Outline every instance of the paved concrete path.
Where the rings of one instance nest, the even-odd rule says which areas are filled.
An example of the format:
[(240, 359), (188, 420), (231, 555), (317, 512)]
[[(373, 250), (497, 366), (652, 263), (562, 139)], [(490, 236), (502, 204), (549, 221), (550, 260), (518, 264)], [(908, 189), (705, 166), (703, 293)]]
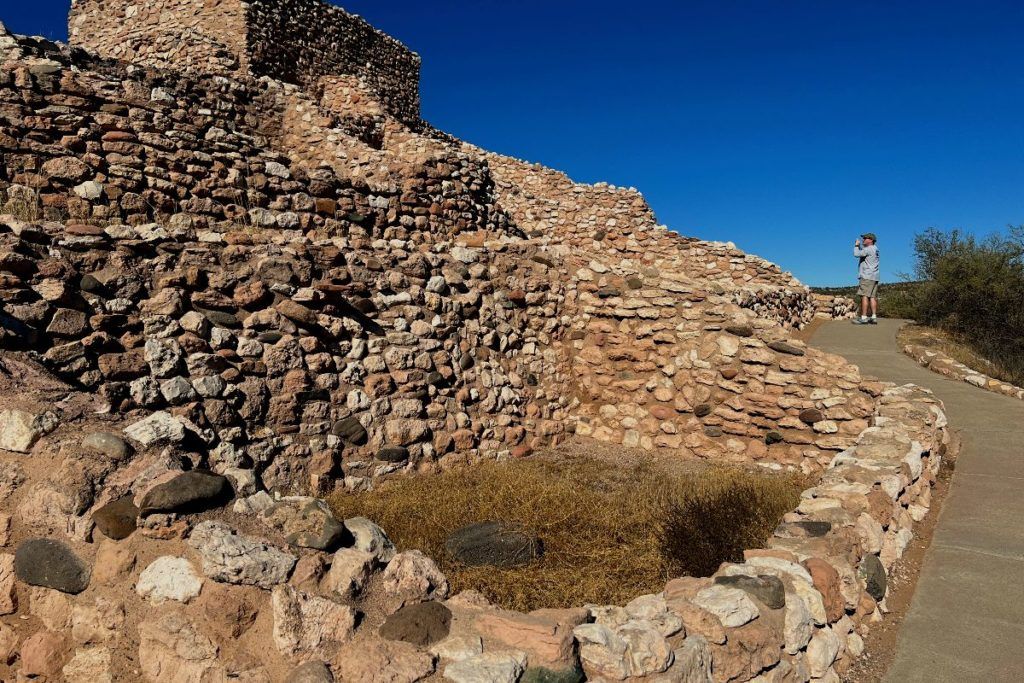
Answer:
[(808, 343), (824, 350), (841, 354), (861, 367), (863, 374), (903, 384), (910, 382), (932, 389), (945, 404), (951, 427), (962, 431), (963, 445), (950, 492), (942, 510), (932, 543), (926, 554), (916, 592), (900, 632), (896, 657), (886, 680), (896, 683), (1024, 681), (1024, 401), (998, 395), (930, 372), (901, 353), (894, 340), (901, 321), (881, 320), (877, 326), (855, 326), (846, 321), (826, 323)]

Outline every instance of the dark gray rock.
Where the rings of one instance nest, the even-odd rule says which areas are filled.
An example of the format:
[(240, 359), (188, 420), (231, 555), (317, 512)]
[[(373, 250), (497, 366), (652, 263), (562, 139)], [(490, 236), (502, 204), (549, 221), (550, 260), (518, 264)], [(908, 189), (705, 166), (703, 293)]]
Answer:
[(384, 639), (407, 642), (420, 647), (425, 647), (444, 639), (449, 634), (452, 617), (451, 611), (439, 602), (426, 602), (406, 606), (389, 616), (378, 631)]
[(140, 514), (145, 515), (157, 512), (168, 512), (191, 513), (223, 506), (233, 497), (233, 490), (228, 480), (223, 476), (208, 472), (196, 471), (182, 472), (173, 479), (156, 486), (146, 493), (140, 505)]
[(768, 347), (777, 352), (790, 355), (799, 356), (805, 356), (805, 350), (788, 342), (782, 341), (776, 341), (768, 344)]
[(825, 536), (831, 530), (832, 526), (831, 522), (825, 521), (806, 520), (789, 523), (781, 523), (774, 532), (775, 536), (783, 538), (798, 538), (821, 537)]
[(16, 577), (26, 584), (54, 589), (65, 593), (76, 594), (82, 592), (88, 587), (90, 576), (90, 569), (68, 546), (61, 542), (51, 539), (30, 539), (21, 543), (16, 551), (14, 566)]
[(720, 576), (715, 578), (715, 584), (738, 588), (746, 592), (771, 609), (782, 609), (785, 605), (785, 588), (783, 582), (777, 577), (766, 575), (751, 576), (744, 575)]
[(96, 526), (104, 535), (113, 540), (122, 540), (132, 534), (137, 527), (137, 520), (140, 510), (134, 503), (132, 496), (126, 496), (101, 507), (94, 511), (92, 517)]
[(699, 418), (705, 417), (711, 413), (714, 407), (707, 403), (702, 403), (694, 407), (694, 415)]
[(126, 459), (131, 454), (131, 448), (125, 440), (114, 434), (106, 432), (94, 432), (85, 437), (81, 443), (82, 447), (86, 449), (105, 456), (112, 462), (119, 463)]
[(739, 337), (749, 338), (754, 335), (753, 329), (747, 325), (729, 325), (723, 328), (726, 332)]
[(400, 446), (386, 446), (378, 450), (377, 459), (385, 462), (396, 463), (406, 462), (409, 458), (409, 452), (407, 448)]
[(498, 521), (486, 521), (469, 525), (455, 531), (445, 542), (446, 549), (457, 561), (470, 566), (518, 567), (528, 564), (543, 554), (543, 545), (540, 539), (517, 531)]
[(519, 680), (519, 683), (582, 683), (585, 679), (583, 671), (578, 667), (569, 668), (561, 670), (555, 670), (544, 667), (528, 667)]
[(862, 561), (860, 567), (860, 573), (866, 584), (866, 590), (870, 596), (877, 601), (881, 601), (884, 598), (887, 591), (887, 577), (884, 567), (877, 555), (868, 555)]
[(347, 442), (353, 445), (362, 445), (366, 443), (368, 434), (365, 429), (356, 417), (353, 416), (339, 420), (335, 423), (332, 429), (332, 433)]

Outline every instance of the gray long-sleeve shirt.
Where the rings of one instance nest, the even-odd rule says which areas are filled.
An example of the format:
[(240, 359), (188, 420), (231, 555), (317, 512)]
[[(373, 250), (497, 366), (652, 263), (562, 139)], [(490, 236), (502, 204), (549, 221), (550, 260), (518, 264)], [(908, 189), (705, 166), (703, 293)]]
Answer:
[(867, 280), (880, 281), (879, 268), (879, 252), (876, 245), (871, 245), (861, 248), (854, 246), (854, 256), (859, 258), (859, 278)]

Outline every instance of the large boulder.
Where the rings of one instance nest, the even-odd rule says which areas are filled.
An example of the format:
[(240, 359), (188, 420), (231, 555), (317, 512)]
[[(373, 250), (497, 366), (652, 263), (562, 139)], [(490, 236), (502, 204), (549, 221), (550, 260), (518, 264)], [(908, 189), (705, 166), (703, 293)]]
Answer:
[(493, 566), (505, 568), (523, 566), (540, 557), (543, 551), (543, 544), (539, 538), (519, 531), (502, 522), (494, 521), (486, 521), (462, 527), (449, 536), (445, 544), (446, 549), (456, 561), (469, 566)]

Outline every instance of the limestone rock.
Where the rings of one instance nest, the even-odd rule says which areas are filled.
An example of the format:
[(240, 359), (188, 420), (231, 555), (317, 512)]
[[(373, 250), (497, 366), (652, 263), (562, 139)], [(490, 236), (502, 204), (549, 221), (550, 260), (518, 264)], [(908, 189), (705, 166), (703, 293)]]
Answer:
[(448, 596), (449, 586), (447, 579), (432, 560), (420, 551), (413, 550), (397, 554), (389, 564), (382, 577), (382, 588), (391, 598), (397, 607), (417, 602), (443, 599)]
[(286, 585), (275, 586), (272, 595), (273, 625), (274, 642), (281, 653), (292, 657), (302, 655), (325, 656), (330, 649), (349, 640), (352, 636), (355, 628), (356, 613), (352, 608), (321, 597), (312, 596)]
[(0, 554), (0, 615), (6, 615), (11, 614), (17, 611), (18, 605), (16, 586), (15, 563), (15, 556), (10, 554)]
[(111, 667), (111, 650), (106, 647), (79, 648), (72, 659), (63, 667), (62, 672), (66, 683), (113, 683), (113, 673)]
[(444, 678), (455, 683), (516, 683), (524, 671), (526, 664), (525, 657), (517, 653), (484, 653), (467, 659), (449, 664), (444, 670)]
[(179, 443), (185, 440), (185, 427), (181, 421), (165, 412), (159, 411), (125, 428), (124, 432), (130, 438), (146, 447), (167, 443)]
[(693, 599), (693, 603), (718, 617), (722, 624), (727, 627), (739, 627), (758, 617), (760, 613), (757, 607), (744, 591), (738, 589), (715, 585), (699, 591)]
[(195, 625), (179, 612), (169, 612), (153, 616), (139, 624), (139, 663), (144, 679), (152, 683), (217, 683), (227, 680), (225, 668), (218, 657), (219, 648), (209, 637), (199, 631)]
[(428, 678), (435, 672), (435, 657), (419, 651), (408, 643), (384, 640), (375, 636), (346, 644), (340, 650), (334, 659), (332, 665), (338, 681), (357, 681), (368, 683), (414, 683)]
[(205, 521), (196, 526), (187, 541), (200, 555), (205, 575), (219, 582), (235, 584), (252, 585), (267, 589), (286, 581), (296, 562), (295, 557), (253, 538), (238, 534), (224, 523)]
[(376, 564), (376, 558), (373, 554), (352, 548), (343, 548), (335, 553), (331, 562), (331, 567), (324, 581), (324, 588), (344, 597), (351, 597), (359, 593), (367, 583)]
[(60, 634), (44, 630), (36, 633), (25, 640), (22, 644), (20, 653), (21, 665), (20, 670), (23, 675), (34, 677), (42, 677), (54, 676), (59, 672), (67, 658), (68, 646), (66, 639)]
[(171, 599), (185, 604), (199, 595), (202, 587), (202, 580), (194, 571), (190, 562), (185, 558), (170, 556), (163, 556), (158, 558), (140, 574), (135, 590), (140, 596), (148, 598), (156, 605)]
[(0, 415), (0, 449), (20, 453), (29, 453), (36, 442), (40, 438), (54, 429), (59, 421), (53, 413), (37, 415), (21, 410), (1, 410)]
[(319, 550), (330, 551), (341, 545), (350, 546), (354, 541), (352, 535), (345, 525), (336, 519), (325, 501), (309, 497), (289, 497), (276, 502), (262, 513), (262, 519), (266, 524), (282, 533), (290, 544), (300, 547), (313, 548)]
[(354, 538), (353, 548), (373, 555), (380, 564), (387, 564), (393, 559), (397, 551), (393, 543), (379, 526), (365, 517), (356, 517), (354, 518), (346, 519), (344, 523)]

